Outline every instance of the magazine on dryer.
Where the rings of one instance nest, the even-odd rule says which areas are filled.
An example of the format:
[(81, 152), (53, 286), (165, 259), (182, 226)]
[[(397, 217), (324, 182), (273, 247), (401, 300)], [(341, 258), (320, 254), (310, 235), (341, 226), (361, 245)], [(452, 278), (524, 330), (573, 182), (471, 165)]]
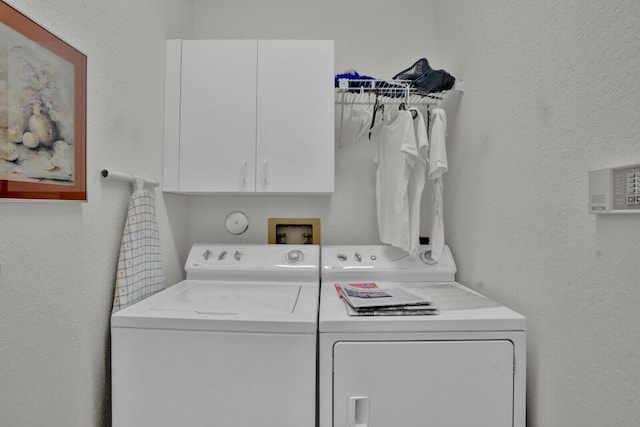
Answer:
[(348, 311), (350, 315), (403, 315), (436, 314), (438, 309), (433, 306), (433, 300), (428, 297), (419, 296), (400, 286), (391, 288), (380, 288), (374, 283), (352, 283), (348, 284), (334, 284), (339, 295), (348, 304)]

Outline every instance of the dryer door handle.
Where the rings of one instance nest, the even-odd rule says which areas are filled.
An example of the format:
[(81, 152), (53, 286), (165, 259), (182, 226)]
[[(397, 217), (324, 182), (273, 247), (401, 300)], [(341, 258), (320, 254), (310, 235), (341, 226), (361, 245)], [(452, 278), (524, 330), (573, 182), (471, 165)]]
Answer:
[(347, 416), (348, 427), (369, 427), (369, 415), (370, 411), (369, 404), (369, 396), (349, 396), (348, 401)]

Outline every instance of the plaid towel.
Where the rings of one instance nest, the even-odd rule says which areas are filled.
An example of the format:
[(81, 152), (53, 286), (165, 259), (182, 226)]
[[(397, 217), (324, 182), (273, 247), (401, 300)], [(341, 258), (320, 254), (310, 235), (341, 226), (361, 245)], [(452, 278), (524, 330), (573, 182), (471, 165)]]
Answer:
[(113, 308), (113, 312), (117, 311), (156, 293), (164, 288), (164, 281), (158, 230), (153, 197), (150, 192), (142, 188), (142, 185), (136, 184), (137, 189), (132, 193), (129, 204), (128, 212), (123, 234), (117, 269)]

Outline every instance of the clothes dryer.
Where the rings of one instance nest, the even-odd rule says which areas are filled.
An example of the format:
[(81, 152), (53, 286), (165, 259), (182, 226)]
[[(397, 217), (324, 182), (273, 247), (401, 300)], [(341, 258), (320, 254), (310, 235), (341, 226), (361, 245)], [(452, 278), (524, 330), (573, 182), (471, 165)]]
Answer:
[(186, 280), (114, 314), (111, 318), (113, 427), (237, 426), (244, 427), (260, 425), (286, 427), (314, 426), (316, 421), (316, 374), (317, 322), (319, 287), (319, 247), (310, 245), (217, 245), (195, 244), (186, 261)]
[[(526, 345), (525, 318), (519, 314), (455, 281), (456, 266), (448, 246), (437, 264), (430, 259), (430, 246), (421, 246), (418, 256), (412, 257), (403, 251), (389, 246), (376, 245), (372, 246), (322, 246), (321, 296), (319, 324), (319, 427), (362, 427), (428, 425), (454, 427), (525, 427), (525, 397)], [(439, 312), (434, 315), (356, 315), (348, 309), (336, 290), (335, 284), (372, 283), (383, 289), (400, 286), (419, 296), (432, 299)]]

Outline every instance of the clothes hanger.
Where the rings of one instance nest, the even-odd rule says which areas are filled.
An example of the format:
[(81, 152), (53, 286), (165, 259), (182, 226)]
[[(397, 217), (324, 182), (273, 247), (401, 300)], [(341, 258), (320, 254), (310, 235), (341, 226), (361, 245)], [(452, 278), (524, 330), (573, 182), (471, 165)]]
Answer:
[(375, 123), (376, 115), (378, 111), (381, 111), (381, 113), (384, 113), (384, 104), (380, 103), (379, 100), (379, 92), (377, 88), (375, 91), (375, 100), (372, 119), (371, 124), (369, 130), (369, 140), (371, 139), (372, 131), (374, 127)]
[(385, 121), (382, 119), (377, 123), (375, 123), (377, 112), (384, 113), (384, 104), (378, 102), (378, 105), (374, 105), (373, 113), (371, 117), (371, 121), (366, 123), (370, 123), (369, 127), (364, 127), (361, 131), (354, 139), (354, 141), (358, 139), (368, 132), (369, 134), (369, 139), (371, 139), (371, 136), (374, 130), (378, 128)]
[[(381, 103), (380, 103), (374, 111), (374, 120), (373, 118), (371, 127), (368, 129), (369, 135), (369, 139), (371, 139), (371, 136), (374, 130), (383, 125), (388, 119), (385, 119), (386, 114), (385, 113), (385, 105)], [(382, 116), (382, 118), (377, 122), (379, 123), (375, 123), (375, 114), (377, 110)], [(367, 132), (366, 128), (364, 132)]]
[(416, 107), (411, 107), (409, 101), (410, 98), (409, 93), (409, 87), (408, 85), (405, 89), (405, 95), (404, 100), (399, 106), (399, 110), (406, 110), (410, 111), (414, 120), (418, 117), (418, 113), (419, 111)]
[(399, 110), (411, 111), (412, 117), (415, 120), (418, 116), (419, 111), (417, 107), (411, 107), (406, 104), (404, 102), (399, 105)]
[[(363, 107), (363, 112), (364, 110), (371, 120), (364, 122), (365, 126), (363, 126), (358, 134), (354, 137), (354, 141), (356, 141), (366, 133), (369, 133), (369, 139), (371, 139), (371, 136), (374, 130), (380, 126), (384, 121), (384, 113), (385, 107), (383, 103), (376, 97), (373, 109), (373, 112), (369, 112), (366, 108)], [(376, 124), (376, 118), (379, 114), (383, 114), (383, 118)]]

